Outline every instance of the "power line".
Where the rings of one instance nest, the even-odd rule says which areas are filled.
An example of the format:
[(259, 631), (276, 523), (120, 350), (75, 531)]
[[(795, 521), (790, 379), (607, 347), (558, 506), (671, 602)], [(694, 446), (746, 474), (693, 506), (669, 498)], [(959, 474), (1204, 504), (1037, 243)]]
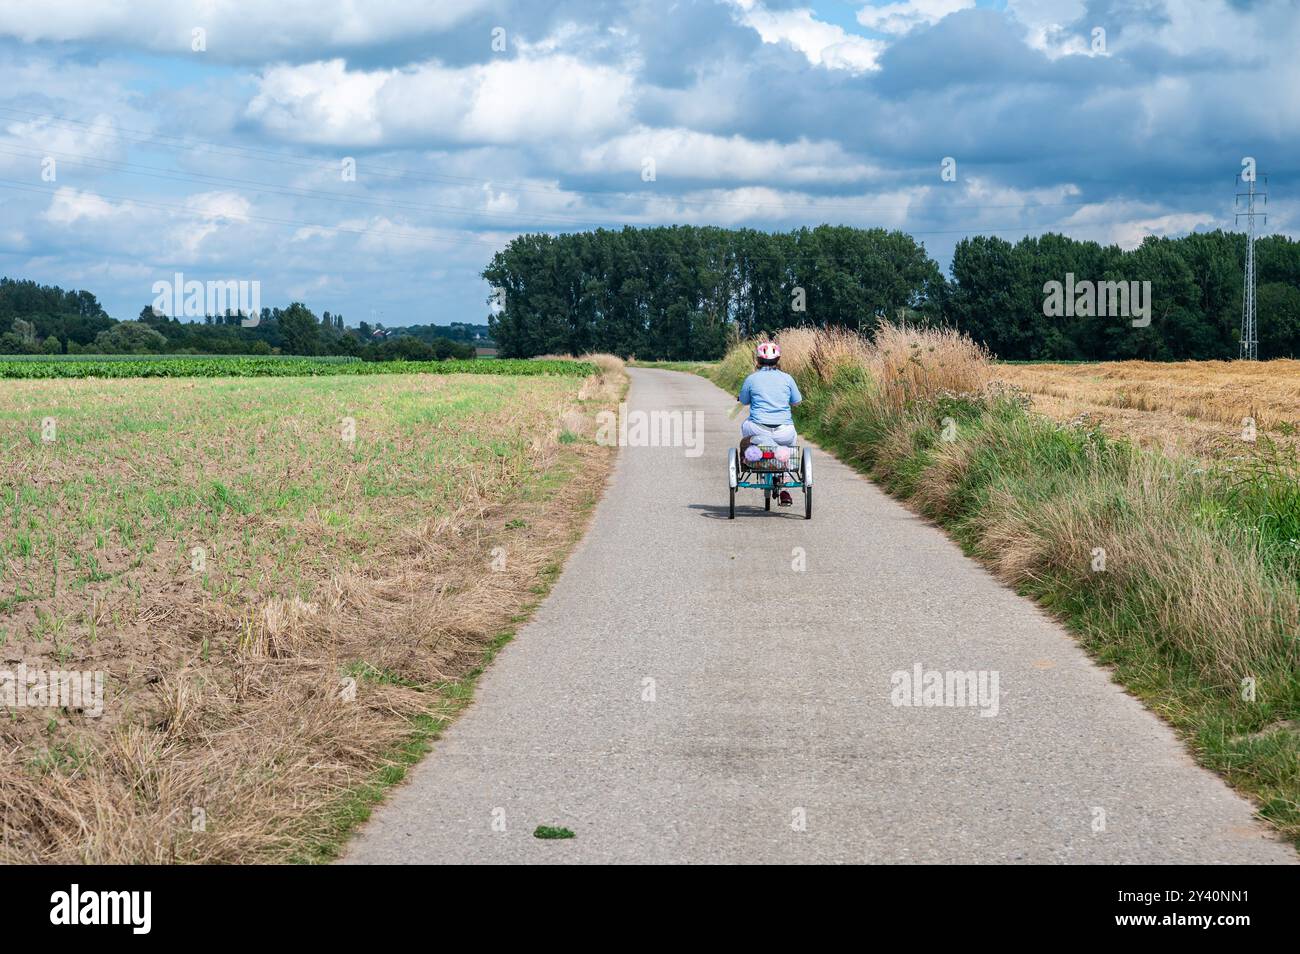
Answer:
[(348, 195), (336, 192), (298, 187), (198, 172), (181, 172), (117, 160), (111, 160), (54, 150), (29, 149), (16, 151), (0, 147), (0, 153), (17, 157), (46, 156), (99, 170), (173, 181), (201, 184), (250, 186), (263, 193), (367, 205), (383, 208), (427, 212), (456, 212), (473, 216), (509, 218), (514, 222), (520, 218), (548, 219), (569, 224), (592, 224), (598, 220), (550, 215), (546, 213), (520, 212), (495, 212), (453, 205), (423, 204)]
[[(545, 189), (509, 181), (495, 181), (446, 173), (419, 173), (367, 163), (364, 167), (367, 175), (374, 174), (384, 178), (444, 185), (459, 184), (495, 187), (507, 191), (530, 193), (552, 197), (574, 194), (606, 198), (615, 197), (647, 202), (669, 200), (688, 206), (719, 206), (752, 209), (778, 209), (805, 212), (809, 204), (759, 202), (704, 198), (692, 195), (659, 191), (639, 192), (582, 189), (574, 187)], [(232, 146), (190, 137), (180, 137), (117, 126), (111, 126), (0, 105), (0, 111), (91, 129), (103, 129), (130, 142), (155, 145), (170, 149), (192, 150), (199, 148), (235, 157), (321, 169), (322, 160), (251, 146)], [(1022, 203), (989, 204), (973, 203), (953, 203), (935, 207), (945, 209), (991, 210), (1082, 207), (1093, 203), (1083, 199), (1026, 206)], [(916, 205), (868, 206), (835, 204), (818, 206), (820, 212), (881, 213), (916, 210)], [(778, 188), (761, 183), (754, 183), (747, 188)]]
[[(399, 202), (210, 174), (177, 172), (120, 160), (109, 160), (72, 153), (35, 150), (26, 155), (49, 154), (70, 156), (91, 168), (181, 182), (251, 186), (271, 194), (334, 201), (421, 212), (451, 212), (480, 217), (496, 217), (516, 221), (521, 218), (546, 219), (567, 224), (599, 227), (599, 219), (584, 219), (532, 212), (495, 212), (452, 205)], [(125, 132), (139, 133), (140, 141), (174, 149), (204, 147), (215, 152), (320, 169), (321, 162), (254, 147), (232, 147), (197, 139), (158, 134), (93, 123), (0, 105), (0, 112), (10, 112), (92, 129), (107, 128), (119, 135)], [(453, 240), (386, 229), (327, 225), (246, 213), (240, 217), (265, 223), (345, 234), (373, 235), (448, 243), (470, 243), (499, 248), (503, 242), (467, 237)], [(678, 196), (638, 193), (606, 193), (587, 190), (567, 190), (601, 196), (618, 195), (634, 198), (668, 198), (691, 204), (711, 205), (726, 204), (752, 208), (773, 207), (819, 212), (846, 207), (858, 212), (877, 211), (917, 210), (916, 206), (875, 207), (861, 206), (792, 206), (787, 204), (729, 203), (718, 200), (692, 200)], [(1051, 225), (1025, 223), (1008, 226), (966, 226), (944, 229), (915, 229), (900, 225), (882, 226), (916, 236), (962, 235), (1003, 232), (1030, 232), (1050, 230)], [(202, 210), (107, 193), (85, 193), (212, 220), (219, 217)], [(944, 209), (972, 208), (981, 209), (1009, 208), (1025, 210), (1077, 203), (1041, 203), (1034, 205), (946, 205)], [(0, 180), (7, 188), (53, 195), (53, 190), (29, 187), (18, 180)], [(561, 192), (531, 189), (527, 190), (554, 197)], [(393, 178), (423, 178), (394, 172)], [(18, 156), (24, 153), (0, 149), (0, 153)], [(1092, 222), (1093, 227), (1116, 223)], [(468, 177), (444, 176), (471, 182)], [(470, 231), (459, 227), (461, 234)]]
[[(429, 242), (460, 243), (468, 242), (496, 248), (524, 234), (536, 234), (507, 230), (513, 234), (500, 241), (463, 237), (443, 239), (427, 235), (361, 227), (331, 226), (297, 220), (277, 218), (248, 213), (224, 214), (99, 191), (80, 190), (81, 194), (98, 198), (110, 199), (156, 209), (190, 215), (209, 220), (223, 218), (235, 220), (245, 219), (296, 228), (351, 234), (404, 238)], [(981, 226), (944, 229), (923, 230), (894, 227), (888, 230), (914, 236), (937, 235), (968, 235), (998, 232), (1032, 232), (1038, 230), (1047, 230), (1050, 226), (1021, 224), (1012, 226), (990, 227)], [(49, 188), (36, 187), (18, 180), (0, 179), (0, 188), (55, 196), (61, 187)], [(1109, 222), (1090, 222), (1091, 226), (1122, 224), (1127, 222), (1113, 221)], [(670, 226), (646, 226), (650, 228), (667, 228)]]
[[(263, 216), (250, 213), (224, 214), (108, 193), (83, 190), (81, 194), (99, 198), (114, 199), (136, 205), (200, 217), (208, 220), (221, 219), (258, 221), (276, 225), (341, 233), (411, 239), (423, 242), (463, 243), (472, 242), (498, 248), (508, 239), (498, 242), (461, 236), (454, 238), (440, 238), (420, 234), (360, 227), (334, 226)], [(50, 195), (56, 195), (59, 190), (32, 186), (17, 180), (0, 179), (0, 188)]]

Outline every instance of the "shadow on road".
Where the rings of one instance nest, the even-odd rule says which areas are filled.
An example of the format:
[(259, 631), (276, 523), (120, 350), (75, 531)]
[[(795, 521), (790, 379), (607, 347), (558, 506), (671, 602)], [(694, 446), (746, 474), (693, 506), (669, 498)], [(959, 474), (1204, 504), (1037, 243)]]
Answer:
[[(736, 519), (759, 517), (765, 517), (786, 518), (796, 516), (803, 519), (803, 512), (801, 508), (796, 506), (778, 509), (774, 504), (772, 511), (765, 511), (762, 506), (742, 505), (738, 503), (736, 510), (737, 514)], [(699, 511), (700, 516), (710, 519), (728, 520), (729, 506), (725, 504), (720, 505), (695, 503), (688, 505), (689, 509)]]

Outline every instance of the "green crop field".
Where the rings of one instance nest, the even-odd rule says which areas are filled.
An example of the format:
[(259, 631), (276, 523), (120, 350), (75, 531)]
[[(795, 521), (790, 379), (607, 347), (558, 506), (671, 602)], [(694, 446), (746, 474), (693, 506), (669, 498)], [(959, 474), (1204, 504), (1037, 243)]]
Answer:
[[(53, 362), (92, 362), (115, 361), (139, 362), (150, 361), (219, 360), (231, 361), (245, 359), (293, 361), (304, 360), (301, 356), (291, 355), (217, 354), (99, 354), (80, 353), (76, 354), (29, 354), (0, 356), (0, 361)], [(347, 355), (314, 356), (310, 360), (327, 363), (355, 363), (361, 361), (359, 357)]]
[(472, 360), (363, 362), (349, 359), (285, 356), (104, 356), (88, 358), (84, 356), (63, 356), (58, 360), (33, 360), (30, 356), (0, 358), (0, 379), (97, 378), (155, 378), (277, 377), (405, 374), (472, 374), (506, 376), (553, 375), (583, 377), (595, 373), (595, 367), (586, 361), (496, 359), (489, 361)]
[[(283, 860), (325, 851), (337, 836), (334, 805), (387, 764), (387, 753), (448, 706), (444, 688), (475, 665), (484, 646), (535, 596), (577, 523), (579, 490), (590, 499), (607, 467), (609, 451), (569, 431), (610, 398), (580, 362), (446, 362), (405, 374), (402, 366), (243, 358), (138, 362), (139, 368), (220, 367), (224, 376), (211, 378), (0, 380), (0, 651), (34, 669), (105, 673), (102, 717), (72, 708), (17, 708), (0, 721), (0, 746), (9, 756), (0, 767), (0, 860), (196, 861)], [(5, 368), (66, 369), (74, 362), (10, 362)], [(287, 368), (316, 377), (238, 377), (244, 367), (272, 376)], [(197, 838), (189, 824), (195, 806), (203, 811), (208, 834)], [(138, 363), (112, 360), (97, 368), (132, 368)]]

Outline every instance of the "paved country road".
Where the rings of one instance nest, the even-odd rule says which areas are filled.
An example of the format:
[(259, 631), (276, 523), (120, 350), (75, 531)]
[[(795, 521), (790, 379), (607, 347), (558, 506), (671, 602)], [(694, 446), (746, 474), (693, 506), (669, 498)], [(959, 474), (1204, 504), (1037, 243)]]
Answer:
[[(1250, 804), (1192, 761), (1169, 729), (1117, 686), (1041, 610), (995, 581), (939, 531), (823, 452), (817, 455), (814, 519), (804, 521), (799, 493), (791, 510), (763, 513), (760, 492), (740, 492), (736, 520), (726, 520), (726, 452), (739, 426), (725, 415), (734, 399), (701, 378), (676, 372), (632, 369), (631, 410), (700, 411), (705, 422), (703, 456), (690, 457), (680, 448), (623, 447), (605, 497), (549, 598), (483, 676), (473, 704), (354, 840), (345, 862), (653, 862), (1294, 863), (1296, 853), (1253, 820)], [(904, 706), (891, 704), (892, 675), (922, 669), (998, 673), (997, 707)], [(532, 837), (538, 824), (569, 827), (575, 839), (548, 841)]]

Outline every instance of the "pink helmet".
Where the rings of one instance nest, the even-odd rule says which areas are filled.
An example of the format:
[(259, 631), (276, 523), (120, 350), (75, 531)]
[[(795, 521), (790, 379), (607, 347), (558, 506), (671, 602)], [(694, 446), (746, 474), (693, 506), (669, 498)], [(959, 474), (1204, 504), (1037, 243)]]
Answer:
[(759, 344), (756, 348), (756, 357), (760, 360), (769, 361), (779, 359), (781, 354), (779, 346), (775, 342), (767, 341)]

